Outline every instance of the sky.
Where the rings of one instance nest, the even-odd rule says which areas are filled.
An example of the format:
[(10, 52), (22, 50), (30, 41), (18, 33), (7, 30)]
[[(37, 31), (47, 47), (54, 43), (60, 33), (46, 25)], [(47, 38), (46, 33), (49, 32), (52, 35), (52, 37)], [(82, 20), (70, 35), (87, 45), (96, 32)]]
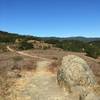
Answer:
[(58, 37), (67, 37), (76, 36), (95, 37), (100, 37), (100, 0), (0, 0), (0, 30), (27, 35), (31, 35), (45, 37), (55, 36)]

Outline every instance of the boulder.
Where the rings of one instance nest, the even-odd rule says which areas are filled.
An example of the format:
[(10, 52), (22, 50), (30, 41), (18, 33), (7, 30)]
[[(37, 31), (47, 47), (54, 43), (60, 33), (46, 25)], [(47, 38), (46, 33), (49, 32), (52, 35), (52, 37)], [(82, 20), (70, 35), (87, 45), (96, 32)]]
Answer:
[(93, 88), (97, 83), (95, 79), (95, 77), (92, 71), (89, 67), (87, 63), (81, 58), (75, 55), (70, 55), (63, 57), (62, 63), (58, 70), (57, 75), (57, 79), (59, 86), (65, 90), (65, 91), (70, 93), (74, 93), (78, 92), (76, 93), (80, 94), (80, 98), (83, 100), (84, 100), (87, 95), (90, 91), (90, 90), (93, 91)]

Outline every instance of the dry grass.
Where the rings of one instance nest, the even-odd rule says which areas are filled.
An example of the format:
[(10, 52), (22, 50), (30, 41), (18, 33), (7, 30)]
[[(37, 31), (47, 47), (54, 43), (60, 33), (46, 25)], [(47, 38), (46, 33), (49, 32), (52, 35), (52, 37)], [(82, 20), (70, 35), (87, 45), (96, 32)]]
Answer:
[[(1, 53), (0, 56), (0, 96), (4, 98), (2, 99), (0, 97), (0, 100), (7, 100), (9, 99), (3, 99), (5, 98), (8, 96), (9, 96), (10, 92), (9, 90), (13, 85), (14, 81), (16, 78), (20, 78), (21, 76), (20, 72), (24, 70), (27, 71), (36, 70), (36, 62), (40, 60), (39, 59), (31, 58), (23, 56), (18, 56), (20, 55), (13, 53), (7, 52), (5, 53)], [(66, 52), (57, 50), (31, 50), (27, 51), (23, 51), (31, 55), (33, 55), (41, 57), (50, 58), (48, 59), (54, 60), (49, 67), (49, 70), (47, 71), (54, 73), (52, 74), (56, 74), (57, 70), (60, 65), (62, 57), (70, 54), (78, 55), (79, 56), (86, 60), (89, 65), (93, 71), (99, 84), (100, 84), (100, 59), (94, 59), (90, 57), (85, 56), (85, 54), (81, 53), (70, 52)]]
[(36, 68), (36, 64), (35, 66), (36, 61), (32, 59), (23, 57), (13, 53), (7, 52), (5, 53), (0, 54), (0, 100), (9, 100), (8, 97), (10, 94), (10, 89), (13, 85), (16, 79), (21, 78), (21, 74), (20, 74), (22, 70), (30, 71), (31, 70), (35, 70)]
[(58, 65), (58, 63), (57, 62), (53, 62), (49, 65), (49, 69), (48, 70), (54, 74), (57, 73)]
[(71, 52), (66, 52), (62, 50), (61, 51), (57, 50), (53, 50), (52, 49), (48, 50), (35, 50), (23, 51), (26, 52), (31, 55), (35, 55), (47, 58), (52, 59), (55, 61), (52, 66), (51, 68), (50, 66), (50, 71), (53, 71), (53, 73), (55, 68), (57, 68), (54, 66), (59, 66), (61, 62), (63, 56), (67, 56), (67, 55), (71, 54), (79, 56), (85, 60), (85, 62), (86, 60), (88, 64), (92, 70), (96, 77), (99, 84), (100, 84), (100, 57), (99, 59), (95, 59), (90, 57), (87, 57), (85, 53)]

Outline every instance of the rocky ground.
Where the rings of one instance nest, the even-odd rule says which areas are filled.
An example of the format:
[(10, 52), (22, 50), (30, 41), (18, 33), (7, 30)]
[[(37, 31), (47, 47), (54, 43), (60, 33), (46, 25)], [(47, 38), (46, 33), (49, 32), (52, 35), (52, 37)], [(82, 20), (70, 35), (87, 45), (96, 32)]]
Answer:
[(24, 53), (28, 53), (30, 55), (51, 59), (50, 61), (36, 58), (32, 58), (24, 56), (14, 53), (9, 53), (11, 52), (0, 54), (0, 93), (1, 97), (0, 100), (81, 100), (79, 95), (77, 94), (70, 94), (66, 92), (65, 91), (65, 90), (60, 87), (59, 86), (57, 80), (57, 73), (58, 67), (61, 63), (63, 55), (64, 56), (71, 54), (77, 55), (86, 60), (88, 64), (92, 70), (96, 77), (97, 82), (100, 84), (100, 59), (95, 59), (88, 57), (85, 56), (85, 54), (81, 53), (63, 52), (65, 51), (57, 50), (31, 50), (27, 51), (24, 51)]

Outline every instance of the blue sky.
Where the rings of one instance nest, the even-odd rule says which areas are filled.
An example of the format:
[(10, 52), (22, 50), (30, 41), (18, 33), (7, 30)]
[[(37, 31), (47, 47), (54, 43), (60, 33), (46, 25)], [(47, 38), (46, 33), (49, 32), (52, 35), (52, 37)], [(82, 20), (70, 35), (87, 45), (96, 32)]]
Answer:
[(53, 36), (64, 37), (77, 36), (96, 37), (100, 37), (100, 0), (0, 0), (0, 30), (4, 30), (5, 31), (18, 33), (39, 36)]

